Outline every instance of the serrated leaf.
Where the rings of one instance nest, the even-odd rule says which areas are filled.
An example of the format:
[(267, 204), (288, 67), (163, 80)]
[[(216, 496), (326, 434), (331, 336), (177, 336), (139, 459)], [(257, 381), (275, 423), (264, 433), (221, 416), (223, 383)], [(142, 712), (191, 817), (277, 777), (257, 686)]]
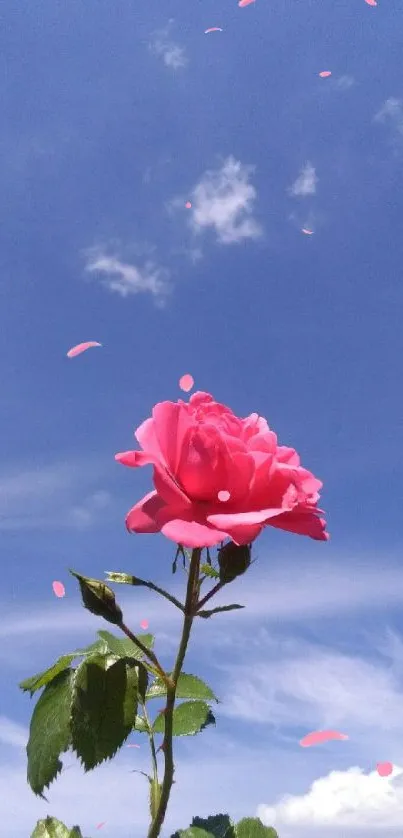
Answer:
[[(100, 630), (97, 633), (101, 639), (105, 642), (110, 652), (118, 657), (130, 657), (136, 659), (140, 659), (144, 658), (144, 654), (141, 649), (128, 638), (120, 638), (105, 630)], [(154, 636), (150, 634), (143, 635), (139, 635), (139, 639), (148, 649), (152, 649), (154, 642)]]
[[(176, 693), (177, 699), (187, 699), (213, 701), (218, 703), (218, 699), (210, 688), (206, 683), (196, 676), (191, 674), (181, 673), (178, 679)], [(146, 694), (146, 700), (167, 695), (167, 690), (166, 685), (158, 679), (151, 685)], [(173, 673), (167, 673), (170, 675)]]
[(88, 646), (75, 652), (76, 656), (86, 656), (96, 654), (107, 654), (109, 649), (108, 645), (104, 639), (100, 638)]
[[(210, 724), (215, 724), (215, 719), (208, 705), (201, 701), (186, 701), (174, 708), (173, 713), (173, 736), (194, 735)], [(157, 717), (153, 725), (153, 733), (165, 733), (165, 717), (162, 712)]]
[(72, 662), (79, 654), (75, 652), (62, 656), (48, 669), (21, 682), (18, 686), (24, 691), (30, 691), (32, 697), (35, 691), (36, 691), (52, 681), (59, 673), (68, 668), (69, 668)]
[(219, 572), (214, 569), (213, 567), (208, 564), (203, 564), (200, 569), (203, 574), (212, 578), (219, 578)]
[(207, 818), (193, 817), (191, 827), (197, 827), (205, 830), (216, 838), (237, 838), (234, 824), (232, 823), (228, 814), (218, 814)]
[(62, 768), (62, 764), (59, 758), (70, 746), (71, 740), (69, 723), (74, 679), (74, 672), (70, 669), (65, 669), (56, 676), (45, 688), (36, 705), (31, 719), (29, 740), (27, 746), (28, 766), (27, 775), (28, 783), (35, 794), (42, 796), (43, 789), (50, 785)]
[(264, 826), (262, 822), (259, 818), (243, 818), (236, 826), (236, 832), (237, 838), (278, 838), (278, 834), (274, 828)]
[(131, 732), (136, 718), (138, 695), (138, 670), (131, 658), (122, 658), (105, 669), (106, 658), (100, 656), (82, 662), (76, 671), (74, 685), (74, 694), (71, 717), (72, 743), (73, 748), (82, 762), (86, 772), (107, 759), (112, 758)]
[(61, 822), (55, 818), (48, 816), (46, 819), (38, 821), (33, 833), (32, 833), (31, 838), (82, 838), (81, 830), (77, 827), (73, 827), (72, 830), (68, 828)]
[(240, 609), (244, 608), (245, 606), (237, 604), (230, 604), (232, 605), (220, 606), (210, 610), (203, 610), (197, 612), (197, 616), (204, 617), (202, 618), (207, 618), (216, 613)]

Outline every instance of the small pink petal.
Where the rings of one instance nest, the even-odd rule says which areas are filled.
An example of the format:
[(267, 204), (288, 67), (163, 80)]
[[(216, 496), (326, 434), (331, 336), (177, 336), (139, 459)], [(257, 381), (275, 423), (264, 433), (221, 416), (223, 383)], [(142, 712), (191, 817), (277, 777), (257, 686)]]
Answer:
[(389, 776), (393, 771), (393, 764), (390, 762), (383, 762), (381, 763), (377, 763), (376, 769), (379, 776), (384, 777)]
[(326, 78), (332, 75), (331, 71), (321, 71), (319, 74), (320, 77), (322, 78)]
[(347, 735), (336, 731), (327, 730), (325, 731), (316, 731), (309, 734), (302, 739), (299, 744), (303, 747), (308, 747), (325, 742), (332, 740), (345, 740), (349, 738)]
[(313, 231), (307, 228), (302, 228), (302, 232), (307, 235), (313, 235)]
[(221, 32), (223, 31), (222, 28), (218, 27), (212, 27), (205, 30), (205, 34), (209, 34), (208, 33), (220, 31)]
[(255, 0), (239, 0), (238, 5), (241, 8), (245, 7), (255, 2)]
[(102, 828), (107, 822), (103, 822), (99, 823), (96, 827), (97, 830)]
[(140, 748), (140, 745), (131, 743), (126, 746), (129, 748)]
[(145, 630), (148, 628), (149, 624), (147, 620), (142, 620), (140, 623), (140, 627)]
[(365, 1), (368, 5), (373, 7), (377, 6), (377, 4), (376, 0), (365, 0)]
[(185, 207), (188, 209), (190, 209), (192, 206), (191, 202), (189, 201), (188, 200), (185, 204)]
[(230, 492), (229, 492), (226, 490), (220, 490), (217, 496), (219, 501), (224, 502), (228, 501), (230, 498), (231, 497)]
[(71, 348), (67, 353), (67, 358), (72, 358), (82, 353), (88, 349), (94, 347), (101, 347), (102, 345), (101, 343), (93, 341), (89, 341), (77, 345)]
[(56, 597), (61, 598), (65, 596), (65, 588), (63, 584), (59, 581), (53, 581), (52, 585), (53, 591), (56, 596)]
[(192, 389), (194, 385), (194, 381), (193, 377), (189, 374), (185, 374), (180, 378), (179, 383), (179, 385), (182, 390), (186, 392), (188, 392)]

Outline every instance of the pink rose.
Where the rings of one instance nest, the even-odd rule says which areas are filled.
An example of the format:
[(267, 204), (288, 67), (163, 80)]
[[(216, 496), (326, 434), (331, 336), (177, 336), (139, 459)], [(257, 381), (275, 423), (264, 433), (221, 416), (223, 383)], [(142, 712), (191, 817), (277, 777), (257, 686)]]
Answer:
[[(125, 524), (130, 532), (145, 533), (160, 532), (170, 539), (187, 547), (202, 547), (213, 546), (228, 538), (239, 546), (252, 542), (267, 525), (327, 541), (326, 521), (318, 515), (325, 513), (316, 507), (322, 483), (300, 465), (300, 458), (294, 449), (278, 445), (276, 435), (270, 429), (265, 419), (253, 413), (245, 419), (237, 418), (229, 408), (217, 402), (207, 393), (197, 392), (186, 402), (161, 402), (153, 408), (152, 417), (142, 423), (134, 435), (143, 450), (118, 453), (115, 459), (125, 465), (135, 467), (152, 464), (155, 490), (148, 494), (129, 511)], [(218, 496), (222, 491), (228, 499), (224, 502)]]

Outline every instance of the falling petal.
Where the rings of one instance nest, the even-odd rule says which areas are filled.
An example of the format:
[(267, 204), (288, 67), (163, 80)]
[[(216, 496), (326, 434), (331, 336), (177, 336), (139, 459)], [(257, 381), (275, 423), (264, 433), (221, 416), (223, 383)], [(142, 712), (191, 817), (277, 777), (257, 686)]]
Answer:
[(302, 228), (302, 232), (307, 235), (313, 235), (313, 231), (308, 229), (309, 228)]
[(96, 826), (96, 828), (97, 830), (102, 828), (106, 823), (107, 822), (102, 822), (100, 823)]
[(65, 595), (65, 588), (63, 584), (59, 581), (53, 581), (52, 586), (54, 594), (59, 598), (63, 598)]
[(393, 771), (393, 764), (390, 762), (383, 762), (381, 763), (377, 763), (376, 769), (379, 776), (384, 777), (389, 776)]
[(188, 209), (190, 209), (192, 206), (191, 202), (189, 201), (188, 200), (185, 204), (185, 207)]
[(93, 341), (89, 341), (77, 345), (71, 348), (67, 353), (67, 358), (72, 358), (82, 353), (88, 349), (94, 347), (101, 347), (102, 345), (101, 343)]
[(308, 747), (325, 742), (332, 740), (345, 740), (349, 738), (348, 735), (335, 731), (327, 730), (325, 731), (316, 731), (309, 734), (302, 739), (299, 744), (303, 747)]
[(225, 502), (229, 500), (230, 498), (230, 492), (226, 490), (222, 490), (218, 492), (218, 498), (221, 502)]
[(131, 743), (126, 746), (129, 748), (140, 748), (140, 745)]
[(189, 374), (185, 374), (180, 378), (179, 383), (179, 385), (182, 390), (186, 392), (190, 391), (194, 385), (194, 381), (193, 377)]
[(365, 0), (365, 1), (368, 5), (373, 7), (377, 6), (377, 4), (376, 0)]
[(242, 8), (247, 6), (255, 2), (255, 0), (239, 0), (238, 5), (238, 6)]
[(321, 71), (319, 74), (320, 77), (322, 78), (326, 78), (332, 75), (331, 71)]
[(218, 27), (212, 27), (205, 30), (205, 34), (209, 34), (208, 33), (220, 31), (221, 32), (223, 31), (222, 28)]
[(140, 623), (140, 627), (145, 630), (148, 628), (149, 624), (147, 620), (142, 620)]

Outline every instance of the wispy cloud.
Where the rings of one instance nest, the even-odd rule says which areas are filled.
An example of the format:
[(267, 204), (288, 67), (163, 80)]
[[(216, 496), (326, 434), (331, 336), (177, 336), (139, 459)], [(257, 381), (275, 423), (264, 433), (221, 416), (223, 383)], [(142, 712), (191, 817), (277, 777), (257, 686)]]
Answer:
[(8, 473), (0, 474), (0, 530), (42, 529), (66, 527), (79, 528), (90, 526), (105, 516), (105, 510), (110, 506), (112, 498), (107, 491), (90, 489), (90, 484), (98, 477), (94, 474), (90, 474), (90, 468), (78, 463), (70, 464), (62, 462), (44, 466), (35, 470), (14, 469)]
[(28, 730), (23, 726), (4, 716), (0, 716), (0, 743), (18, 748), (25, 747), (28, 740)]
[(153, 39), (149, 46), (152, 51), (163, 59), (166, 66), (175, 70), (185, 67), (188, 63), (188, 59), (184, 48), (178, 44), (170, 37), (171, 25), (168, 25), (167, 27), (154, 33)]
[(382, 123), (389, 123), (392, 127), (399, 135), (403, 136), (403, 100), (391, 97), (387, 99), (374, 117), (374, 121)]
[(151, 261), (148, 261), (141, 267), (122, 261), (115, 256), (111, 256), (98, 249), (87, 251), (87, 261), (85, 269), (87, 273), (100, 275), (102, 284), (110, 291), (118, 294), (124, 298), (141, 293), (150, 293), (158, 306), (163, 306), (170, 291), (169, 278), (169, 272)]
[(262, 235), (262, 228), (253, 215), (257, 192), (250, 179), (255, 167), (249, 165), (245, 165), (230, 155), (224, 162), (220, 168), (206, 171), (191, 193), (192, 212), (190, 222), (191, 226), (196, 233), (201, 233), (209, 229), (214, 231), (219, 242), (225, 244), (232, 244), (241, 242), (248, 239), (256, 239)]
[(261, 644), (260, 656), (262, 661), (259, 666), (242, 667), (235, 664), (225, 664), (221, 667), (226, 673), (226, 694), (223, 698), (222, 713), (234, 718), (253, 720), (262, 724), (288, 726), (304, 726), (308, 729), (347, 726), (356, 730), (387, 731), (397, 730), (403, 731), (402, 683), (397, 674), (391, 672), (385, 661), (375, 662), (356, 655), (343, 654), (331, 647), (323, 647), (303, 642), (278, 640)]
[(352, 76), (348, 75), (344, 75), (334, 81), (334, 86), (340, 90), (346, 90), (351, 88), (355, 84), (355, 80)]
[(309, 162), (307, 162), (301, 171), (299, 175), (289, 190), (290, 194), (294, 196), (301, 196), (303, 197), (315, 194), (318, 179), (316, 173), (315, 167)]
[(403, 769), (395, 765), (393, 774), (388, 777), (380, 777), (375, 770), (367, 773), (358, 767), (353, 767), (345, 771), (331, 771), (328, 775), (315, 780), (306, 794), (285, 796), (273, 805), (260, 804), (256, 812), (264, 824), (276, 826), (283, 836), (282, 827), (292, 826), (297, 828), (287, 833), (296, 838), (301, 835), (301, 829), (309, 828), (309, 835), (312, 835), (312, 828), (318, 828), (322, 837), (324, 828), (335, 827), (340, 835), (340, 828), (344, 827), (342, 835), (350, 835), (365, 829), (366, 838), (375, 835), (385, 836), (385, 830), (398, 830), (401, 836), (403, 817), (403, 785), (401, 781)]

